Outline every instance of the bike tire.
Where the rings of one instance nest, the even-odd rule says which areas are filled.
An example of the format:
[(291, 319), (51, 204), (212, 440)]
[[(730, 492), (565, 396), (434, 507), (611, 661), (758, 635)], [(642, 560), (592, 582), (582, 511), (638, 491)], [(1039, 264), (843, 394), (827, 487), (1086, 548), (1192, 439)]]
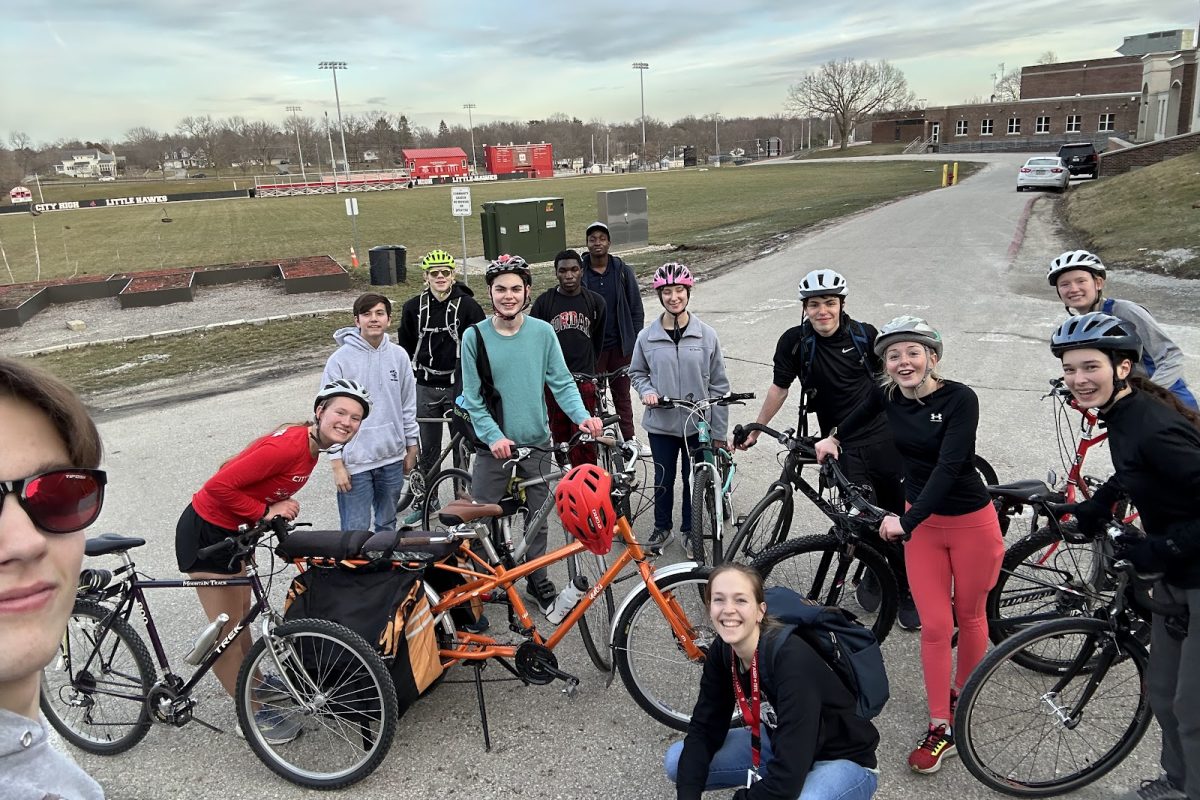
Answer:
[(425, 482), (425, 475), (418, 469), (406, 475), (401, 492), (397, 499), (396, 508), (397, 516), (408, 510), (413, 503), (415, 498), (423, 497)]
[(973, 457), (973, 464), (976, 471), (985, 484), (991, 486), (999, 483), (997, 474), (995, 470), (982, 456), (975, 454)]
[[(998, 644), (1022, 629), (1048, 621), (1069, 617), (1090, 616), (1111, 600), (1112, 587), (1105, 591), (1105, 584), (1110, 582), (1103, 568), (1104, 555), (1099, 540), (1083, 544), (1066, 543), (1051, 527), (1041, 527), (1015, 542), (1006, 551), (999, 575), (985, 602), (991, 642)], [(1071, 663), (1040, 656), (1032, 652), (1023, 651), (1015, 658), (1027, 669), (1050, 673), (1059, 673)]]
[(113, 609), (88, 601), (76, 601), (55, 659), (43, 669), (39, 705), (52, 727), (70, 743), (87, 752), (99, 755), (114, 755), (130, 749), (146, 736), (152, 724), (145, 698), (157, 679), (153, 661), (143, 639), (125, 619), (113, 616)]
[[(622, 680), (634, 701), (655, 720), (678, 731), (686, 731), (696, 700), (697, 688), (703, 668), (704, 658), (693, 661), (688, 657), (649, 591), (643, 591), (636, 599), (624, 608), (617, 622), (613, 644), (613, 657)], [(710, 568), (700, 567), (689, 571), (655, 579), (655, 585), (664, 595), (674, 610), (685, 618), (687, 628), (694, 633), (694, 639), (704, 655), (717, 638), (704, 601)]]
[[(302, 786), (329, 790), (351, 785), (370, 775), (389, 752), (399, 716), (396, 692), (390, 673), (377, 652), (359, 634), (325, 619), (299, 619), (282, 624), (253, 644), (239, 672), (235, 702), (239, 721), (249, 746), (268, 768), (285, 779)], [(285, 743), (270, 744), (256, 723), (252, 697), (266, 674), (275, 674), (291, 684), (293, 691), (282, 699), (262, 703), (260, 713), (268, 711), (299, 726), (299, 735)]]
[(711, 471), (706, 467), (693, 470), (691, 496), (692, 503), (691, 516), (690, 554), (692, 558), (701, 565), (716, 566), (724, 562), (723, 542), (717, 538), (717, 516), (716, 489), (713, 483)]
[(776, 482), (756, 504), (738, 526), (729, 549), (731, 559), (752, 562), (772, 547), (786, 540), (791, 524), (794, 508), (791, 486)]
[[(616, 607), (611, 586), (606, 586), (596, 597), (586, 611), (580, 618), (577, 625), (586, 651), (597, 669), (607, 673), (612, 670), (611, 650), (609, 646), (611, 629)], [(572, 555), (567, 561), (568, 579), (574, 583), (578, 575), (587, 578), (588, 587), (595, 587), (609, 566), (604, 556), (587, 551)]]
[[(1019, 631), (985, 656), (972, 673), (960, 695), (954, 722), (957, 751), (968, 770), (989, 789), (1018, 797), (1048, 797), (1070, 792), (1092, 783), (1113, 769), (1138, 745), (1152, 718), (1145, 684), (1148, 656), (1144, 647), (1123, 632), (1113, 637), (1109, 623), (1094, 618), (1058, 619)], [(1026, 670), (1015, 656), (1023, 650), (1044, 645), (1062, 647), (1064, 654), (1080, 655), (1083, 647), (1115, 648), (1113, 663), (1106, 667), (1076, 668), (1067, 673), (1053, 675)], [(1096, 687), (1083, 709), (1074, 709), (1079, 718), (1069, 729), (1058, 714), (1067, 712), (1090, 682)], [(1068, 769), (1064, 762), (1078, 757), (1084, 765)], [(1058, 695), (1051, 692), (1057, 682), (1067, 681)], [(1094, 665), (1103, 651), (1096, 651), (1087, 662)], [(1111, 744), (1097, 745), (1104, 737), (1116, 737)], [(1044, 768), (1047, 776), (1034, 775)]]
[[(870, 545), (859, 540), (850, 545), (843, 543), (832, 532), (795, 538), (770, 548), (751, 564), (763, 577), (766, 584), (787, 586), (807, 598), (828, 606), (836, 606), (848, 612), (873, 631), (881, 644), (890, 632), (897, 616), (899, 601), (899, 591), (896, 579), (885, 557)], [(856, 587), (850, 576), (861, 574), (864, 582), (870, 572), (879, 587), (880, 601), (875, 611), (869, 611), (858, 602)], [(858, 570), (860, 564), (866, 569)]]
[(471, 476), (466, 470), (450, 468), (441, 471), (428, 483), (422, 509), (422, 525), (424, 530), (437, 530), (444, 527), (438, 519), (437, 514), (439, 510), (453, 500), (470, 496)]

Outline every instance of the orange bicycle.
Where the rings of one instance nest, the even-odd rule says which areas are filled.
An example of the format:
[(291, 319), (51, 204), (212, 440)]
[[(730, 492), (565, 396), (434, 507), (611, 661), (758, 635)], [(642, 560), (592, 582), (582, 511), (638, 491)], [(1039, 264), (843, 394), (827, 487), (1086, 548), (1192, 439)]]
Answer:
[[(505, 513), (499, 504), (477, 504), (468, 499), (455, 500), (438, 512), (445, 529), (429, 535), (399, 539), (396, 548), (457, 544), (456, 556), (429, 564), (425, 569), (454, 573), (455, 583), (440, 594), (426, 583), (426, 591), (437, 626), (440, 656), (444, 669), (459, 664), (472, 666), (486, 749), (491, 747), (481, 670), (492, 661), (528, 685), (543, 685), (560, 680), (568, 697), (575, 693), (580, 679), (561, 669), (553, 651), (630, 564), (640, 581), (619, 606), (608, 642), (613, 658), (608, 682), (617, 671), (634, 699), (651, 717), (679, 731), (687, 728), (707, 650), (716, 637), (704, 601), (709, 570), (687, 561), (655, 570), (653, 558), (637, 540), (630, 523), (630, 497), (634, 483), (624, 468), (623, 449), (610, 437), (602, 437), (595, 442), (607, 450), (613, 472), (595, 471), (611, 482), (610, 511), (615, 518), (613, 544), (623, 549), (592, 585), (582, 573), (560, 595), (557, 603), (574, 604), (548, 636), (539, 630), (516, 586), (534, 571), (590, 551), (579, 539), (522, 564), (525, 542), (513, 543), (512, 527), (496, 524)], [(452, 611), (468, 609), (479, 601), (506, 606), (508, 627), (505, 639), (458, 629)]]

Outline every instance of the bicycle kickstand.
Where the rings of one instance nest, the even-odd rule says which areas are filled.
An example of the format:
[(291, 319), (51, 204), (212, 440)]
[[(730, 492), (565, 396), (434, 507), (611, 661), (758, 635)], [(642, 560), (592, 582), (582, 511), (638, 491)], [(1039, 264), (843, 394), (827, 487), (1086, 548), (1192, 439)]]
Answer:
[(485, 752), (490, 752), (491, 747), (490, 733), (487, 716), (483, 683), (481, 674), (485, 664), (482, 660), (472, 664), (474, 671), (474, 678), (485, 745)]

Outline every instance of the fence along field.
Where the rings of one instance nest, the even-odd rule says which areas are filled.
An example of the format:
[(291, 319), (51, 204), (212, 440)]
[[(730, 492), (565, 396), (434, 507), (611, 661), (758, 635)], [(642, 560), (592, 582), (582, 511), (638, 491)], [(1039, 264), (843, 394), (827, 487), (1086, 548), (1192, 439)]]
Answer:
[[(0, 240), (8, 266), (0, 265), (0, 282), (18, 282), (86, 274), (110, 273), (327, 254), (348, 265), (351, 231), (342, 196), (239, 199), (57, 211), (39, 215), (13, 214), (0, 216)], [(651, 241), (707, 250), (734, 250), (781, 231), (793, 230), (937, 185), (920, 161), (858, 164), (768, 166), (565, 178), (471, 185), (475, 215), (485, 201), (549, 196), (564, 197), (569, 245), (582, 246), (585, 226), (596, 218), (596, 191), (645, 185), (649, 193)], [(378, 244), (405, 244), (411, 257), (437, 247), (459, 250), (458, 223), (450, 214), (450, 186), (359, 194), (359, 232), (363, 250)], [(161, 182), (115, 185), (109, 197), (162, 193)], [(478, 216), (467, 220), (468, 249), (473, 256), (482, 253)]]

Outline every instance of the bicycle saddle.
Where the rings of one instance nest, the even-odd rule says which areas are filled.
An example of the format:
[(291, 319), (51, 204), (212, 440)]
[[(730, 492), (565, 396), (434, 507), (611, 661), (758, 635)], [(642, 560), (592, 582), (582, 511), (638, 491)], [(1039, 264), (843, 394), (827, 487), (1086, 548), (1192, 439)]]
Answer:
[(1003, 484), (986, 487), (991, 497), (1002, 498), (1019, 502), (1029, 502), (1035, 498), (1044, 499), (1051, 499), (1052, 491), (1043, 481), (1028, 479), (1007, 484)]
[(145, 544), (147, 540), (137, 537), (127, 537), (112, 533), (106, 533), (99, 536), (88, 539), (85, 545), (85, 555), (91, 557), (122, 552)]
[(468, 499), (456, 499), (438, 511), (438, 518), (445, 525), (457, 525), (483, 518), (503, 516), (504, 512), (500, 505), (492, 503), (480, 504)]

